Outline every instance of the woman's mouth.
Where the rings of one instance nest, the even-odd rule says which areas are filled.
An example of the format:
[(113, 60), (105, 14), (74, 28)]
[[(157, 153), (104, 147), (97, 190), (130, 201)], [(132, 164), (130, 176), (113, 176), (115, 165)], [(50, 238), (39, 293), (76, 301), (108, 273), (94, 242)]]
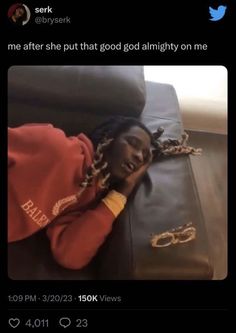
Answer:
[(129, 161), (127, 162), (123, 162), (121, 165), (122, 168), (124, 169), (129, 173), (134, 173), (132, 172), (136, 171), (137, 168), (135, 164)]

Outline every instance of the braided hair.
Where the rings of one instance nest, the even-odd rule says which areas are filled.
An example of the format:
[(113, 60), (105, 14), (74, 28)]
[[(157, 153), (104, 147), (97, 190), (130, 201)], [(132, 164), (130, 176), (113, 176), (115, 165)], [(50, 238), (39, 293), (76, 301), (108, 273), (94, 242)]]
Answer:
[(160, 140), (160, 136), (163, 134), (164, 130), (162, 127), (159, 127), (156, 132), (152, 133), (153, 138), (152, 143), (154, 147), (153, 154), (154, 160), (157, 159), (162, 156), (179, 155), (185, 155), (189, 154), (196, 155), (200, 155), (202, 151), (202, 149), (198, 148), (197, 149), (187, 145), (189, 135), (185, 132), (181, 135), (181, 139), (174, 139)]
[(92, 142), (95, 148), (96, 148), (101, 141), (105, 138), (111, 138), (115, 139), (122, 133), (128, 131), (131, 127), (136, 126), (141, 127), (150, 137), (152, 141), (152, 134), (150, 130), (142, 123), (138, 120), (134, 118), (128, 117), (118, 116), (114, 116), (116, 117), (111, 117), (94, 129), (93, 132), (88, 135)]
[(134, 118), (128, 117), (116, 116), (108, 119), (93, 130), (93, 132), (88, 135), (94, 146), (96, 150), (94, 160), (85, 177), (85, 182), (82, 183), (81, 186), (90, 186), (92, 181), (93, 177), (99, 174), (104, 173), (100, 186), (108, 189), (109, 185), (108, 181), (111, 174), (104, 172), (107, 166), (107, 162), (100, 164), (103, 159), (103, 155), (105, 151), (113, 140), (115, 140), (120, 134), (125, 132), (129, 130), (132, 126), (137, 126), (141, 128), (150, 136), (151, 140), (153, 139), (152, 134), (148, 128), (138, 120)]
[(93, 181), (97, 177), (102, 175), (100, 187), (104, 189), (108, 189), (110, 184), (109, 183), (110, 173), (106, 170), (108, 165), (106, 161), (104, 161), (104, 153), (114, 139), (115, 140), (122, 133), (127, 132), (132, 126), (137, 126), (143, 129), (150, 137), (153, 148), (152, 153), (154, 161), (163, 156), (190, 154), (197, 155), (201, 154), (201, 149), (196, 149), (187, 145), (188, 136), (187, 133), (183, 133), (181, 139), (175, 139), (159, 140), (164, 131), (163, 127), (160, 127), (153, 133), (141, 122), (134, 118), (128, 117), (117, 116), (108, 119), (93, 130), (88, 136), (92, 142), (95, 150), (93, 161), (91, 165), (87, 170), (84, 180), (80, 184), (80, 190), (74, 195), (62, 199), (57, 202), (53, 209), (53, 215), (58, 215), (61, 210), (63, 210), (70, 205), (78, 201), (79, 197), (87, 187), (91, 186)]
[[(175, 139), (159, 140), (164, 131), (163, 127), (160, 127), (153, 133), (141, 122), (135, 118), (119, 116), (115, 116), (108, 119), (93, 130), (93, 132), (88, 135), (94, 146), (96, 150), (94, 159), (93, 163), (87, 173), (85, 180), (80, 186), (90, 186), (93, 177), (105, 170), (107, 166), (106, 162), (103, 164), (99, 163), (102, 161), (104, 152), (113, 140), (117, 138), (120, 134), (125, 132), (129, 130), (132, 126), (137, 126), (143, 129), (150, 137), (153, 148), (152, 152), (153, 156), (153, 160), (157, 160), (159, 157), (164, 156), (177, 155), (190, 154), (197, 155), (201, 154), (201, 149), (196, 149), (187, 145), (189, 135), (185, 132), (182, 134), (181, 139)], [(106, 174), (103, 180), (104, 187), (106, 187), (106, 183), (110, 175)]]

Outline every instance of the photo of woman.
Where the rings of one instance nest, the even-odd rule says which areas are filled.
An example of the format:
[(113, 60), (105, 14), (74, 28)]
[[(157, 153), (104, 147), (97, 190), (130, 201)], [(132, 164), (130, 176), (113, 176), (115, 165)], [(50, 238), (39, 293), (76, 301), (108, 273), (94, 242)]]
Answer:
[(12, 23), (16, 25), (20, 25), (20, 26), (24, 25), (29, 21), (30, 17), (30, 13), (29, 8), (25, 5), (20, 3), (16, 3), (9, 8), (8, 13), (8, 17), (11, 22)]

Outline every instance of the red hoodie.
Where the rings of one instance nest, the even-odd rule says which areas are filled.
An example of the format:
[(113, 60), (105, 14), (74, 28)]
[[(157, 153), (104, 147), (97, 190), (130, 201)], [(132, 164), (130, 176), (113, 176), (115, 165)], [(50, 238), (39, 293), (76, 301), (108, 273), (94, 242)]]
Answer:
[(88, 166), (92, 163), (94, 151), (91, 141), (83, 134), (76, 136), (66, 137), (65, 133), (49, 124), (28, 124), (15, 128), (9, 128), (8, 137), (8, 240), (11, 242), (23, 239), (47, 226), (47, 234), (50, 239), (52, 252), (56, 260), (65, 267), (73, 269), (78, 269), (86, 265), (91, 259), (110, 231), (115, 217), (111, 211), (102, 201), (93, 209), (89, 209), (88, 205), (94, 201), (99, 189), (98, 182), (94, 180), (92, 186), (87, 188), (82, 194), (77, 203), (72, 204), (64, 210), (59, 211), (55, 217), (55, 209), (62, 200), (76, 194), (80, 189), (79, 185), (84, 178)]

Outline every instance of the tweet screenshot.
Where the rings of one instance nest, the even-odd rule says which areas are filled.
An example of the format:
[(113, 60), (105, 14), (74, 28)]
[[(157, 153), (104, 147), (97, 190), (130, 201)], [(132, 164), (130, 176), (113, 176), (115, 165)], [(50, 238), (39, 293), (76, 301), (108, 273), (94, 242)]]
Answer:
[(85, 9), (76, 6), (76, 2), (40, 1), (5, 1), (1, 9), (1, 14), (4, 60), (1, 65), (1, 167), (1, 251), (2, 255), (1, 268), (2, 302), (8, 311), (1, 321), (7, 331), (72, 331), (81, 332), (109, 330), (159, 329), (159, 323), (167, 316), (169, 329), (176, 329), (176, 321), (170, 319), (175, 314), (183, 319), (183, 310), (189, 318), (193, 312), (200, 316), (205, 313), (219, 321), (230, 312), (234, 254), (232, 250), (228, 176), (230, 172), (228, 158), (230, 128), (228, 120), (233, 99), (231, 54), (234, 46), (230, 37), (234, 9), (232, 0), (209, 0), (192, 4), (174, 3), (136, 4), (139, 14), (117, 2), (109, 6), (88, 3)]

